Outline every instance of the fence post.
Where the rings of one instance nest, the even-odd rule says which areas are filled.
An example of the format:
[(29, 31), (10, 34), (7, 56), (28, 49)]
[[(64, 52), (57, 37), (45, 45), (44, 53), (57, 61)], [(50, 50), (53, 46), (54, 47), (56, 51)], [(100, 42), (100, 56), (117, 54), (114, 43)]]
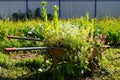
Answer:
[(97, 15), (97, 0), (95, 0), (94, 11), (94, 17), (98, 16)]
[(26, 14), (28, 18), (28, 0), (26, 0)]
[(61, 0), (59, 0), (59, 19), (61, 16)]

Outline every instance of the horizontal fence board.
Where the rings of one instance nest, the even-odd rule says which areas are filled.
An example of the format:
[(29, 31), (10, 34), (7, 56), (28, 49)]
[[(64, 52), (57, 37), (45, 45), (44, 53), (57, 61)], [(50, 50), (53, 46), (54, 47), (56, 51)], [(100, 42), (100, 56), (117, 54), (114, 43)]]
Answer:
[[(64, 2), (77, 2), (75, 1), (80, 2), (94, 2), (96, 0), (61, 0), (59, 1)], [(108, 1), (120, 1), (120, 0), (98, 0), (96, 1), (100, 2), (103, 1), (101, 2)], [(25, 0), (0, 0), (1, 1), (27, 1)], [(51, 2), (58, 2), (59, 0), (45, 0), (44, 1)], [(44, 0), (28, 0), (28, 1), (39, 2), (37, 1), (42, 1)]]

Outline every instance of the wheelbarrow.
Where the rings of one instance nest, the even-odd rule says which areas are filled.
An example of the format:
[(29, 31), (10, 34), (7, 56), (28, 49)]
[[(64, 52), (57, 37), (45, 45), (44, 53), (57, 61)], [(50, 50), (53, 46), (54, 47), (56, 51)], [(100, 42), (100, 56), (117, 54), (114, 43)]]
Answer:
[[(30, 50), (49, 50), (50, 51), (50, 55), (51, 55), (55, 63), (56, 63), (66, 57), (70, 55), (65, 54), (65, 52), (67, 49), (66, 50), (62, 48), (52, 47), (26, 47), (24, 48), (6, 48), (3, 50), (8, 51), (21, 51), (25, 50), (23, 51)], [(103, 46), (99, 47), (95, 47), (92, 49), (94, 49), (92, 53), (92, 55), (91, 53), (88, 57), (88, 60), (89, 62), (93, 60), (96, 56), (101, 55), (101, 53), (102, 53), (108, 48), (110, 48), (110, 46)], [(45, 41), (47, 40), (42, 40), (39, 38), (29, 38), (25, 37), (11, 36), (7, 36), (7, 38), (12, 39), (28, 40), (31, 41)], [(89, 49), (88, 47), (88, 51), (91, 51)]]
[[(65, 54), (65, 49), (61, 48), (53, 47), (29, 47), (17, 48), (13, 47), (15, 48), (4, 48), (4, 50), (8, 52), (13, 51), (21, 51), (34, 50), (49, 50), (50, 51), (50, 55), (51, 55), (55, 63), (57, 63), (60, 59), (61, 61)], [(43, 41), (43, 42), (47, 40), (42, 40), (39, 38), (29, 38), (25, 37), (11, 36), (7, 36), (7, 38), (12, 39), (26, 40), (33, 41)]]

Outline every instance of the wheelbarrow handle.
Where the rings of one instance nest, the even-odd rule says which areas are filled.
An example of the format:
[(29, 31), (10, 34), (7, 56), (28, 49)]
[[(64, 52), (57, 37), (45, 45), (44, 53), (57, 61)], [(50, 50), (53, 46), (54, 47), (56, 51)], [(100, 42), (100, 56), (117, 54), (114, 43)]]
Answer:
[(7, 36), (7, 38), (16, 38), (16, 36)]
[(4, 48), (5, 51), (16, 51), (18, 49), (14, 48)]
[(12, 36), (7, 36), (7, 38), (12, 39), (16, 39), (25, 40), (38, 41), (44, 41), (39, 38), (30, 38), (24, 37)]
[(16, 51), (29, 50), (39, 50), (48, 49), (50, 47), (28, 47), (24, 48), (4, 48), (5, 51)]

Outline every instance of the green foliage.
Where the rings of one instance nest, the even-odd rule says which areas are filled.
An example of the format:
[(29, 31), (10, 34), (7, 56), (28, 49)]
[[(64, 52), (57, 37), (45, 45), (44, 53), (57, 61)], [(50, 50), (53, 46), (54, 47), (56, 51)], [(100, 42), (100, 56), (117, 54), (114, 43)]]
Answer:
[(111, 18), (105, 18), (102, 20), (98, 20), (97, 19), (96, 24), (102, 31), (102, 35), (103, 33), (106, 37), (106, 44), (108, 44), (112, 46), (119, 46), (120, 42), (120, 29), (119, 24), (120, 26), (119, 22), (120, 24), (120, 19), (118, 18), (119, 19)]
[(47, 11), (46, 7), (47, 3), (44, 1), (41, 2), (42, 6), (42, 13), (43, 21), (45, 21), (46, 23), (47, 19)]
[[(85, 18), (83, 17), (81, 21), (81, 25), (78, 26), (80, 27), (76, 27), (75, 25), (68, 21), (69, 22), (59, 24), (58, 28), (59, 30), (58, 34), (53, 33), (57, 30), (53, 29), (54, 30), (50, 31), (48, 36), (50, 36), (46, 39), (49, 41), (48, 45), (50, 46), (63, 48), (67, 50), (66, 53), (68, 53), (70, 61), (70, 64), (69, 63), (69, 61), (65, 62), (61, 62), (61, 64), (55, 64), (54, 69), (54, 74), (56, 75), (57, 79), (64, 80), (64, 75), (67, 74), (71, 75), (72, 76), (85, 76), (83, 75), (87, 72), (85, 71), (90, 71), (89, 67), (88, 66), (89, 64), (88, 59), (88, 55), (92, 55), (93, 54), (93, 50), (92, 49), (97, 46), (95, 45), (98, 44), (94, 41), (96, 38), (94, 36), (95, 29), (93, 28), (95, 27), (94, 23), (94, 19), (90, 20), (89, 21), (88, 13)], [(68, 69), (65, 68), (69, 66), (68, 65), (70, 65), (70, 67), (69, 67), (71, 71), (69, 73)], [(87, 49), (90, 48), (90, 50)], [(101, 46), (100, 44), (99, 47)], [(88, 42), (87, 40), (88, 38)], [(56, 74), (57, 73), (59, 74)]]
[(13, 64), (12, 63), (13, 61), (9, 59), (9, 57), (7, 55), (0, 52), (0, 67), (7, 68), (11, 67)]
[(24, 75), (26, 75), (30, 74), (30, 73), (29, 69), (20, 67), (10, 67), (6, 69), (7, 68), (0, 67), (0, 77), (1, 75), (0, 79), (3, 80), (15, 80), (20, 77)]
[(54, 8), (54, 14), (53, 23), (54, 29), (58, 34), (58, 13), (57, 15), (58, 11), (57, 13), (58, 9), (58, 6), (55, 5)]
[(86, 72), (89, 71), (88, 64), (89, 64), (85, 57), (86, 56), (84, 56), (80, 54), (75, 54), (77, 55), (72, 55), (70, 60), (69, 61), (65, 61), (55, 64), (53, 64), (53, 69), (55, 77), (59, 80), (65, 80), (65, 77), (68, 76), (70, 78), (81, 77), (85, 77), (86, 75), (85, 74), (90, 72)]
[(119, 66), (120, 62), (120, 48), (116, 49), (109, 49), (107, 50), (105, 56), (104, 54), (100, 63), (102, 69), (105, 69), (100, 72), (102, 72), (101, 75), (101, 79), (108, 80), (112, 80), (110, 79), (115, 80), (119, 80), (120, 79), (119, 75), (120, 77), (120, 72), (119, 74), (120, 68), (119, 69), (120, 64)]
[(40, 24), (36, 26), (34, 32), (35, 37), (42, 39), (44, 39), (44, 28), (42, 24)]
[(33, 20), (34, 21), (30, 20), (32, 21), (26, 21), (24, 22), (20, 21), (16, 22), (7, 20), (3, 21), (4, 20), (0, 20), (0, 43), (1, 47), (0, 45), (0, 51), (4, 51), (4, 48), (7, 47), (18, 47), (33, 46), (39, 46), (42, 44), (37, 42), (32, 42), (20, 40), (15, 40), (7, 39), (7, 37), (8, 35), (13, 36), (28, 37), (32, 37), (28, 35), (28, 32), (32, 29), (30, 28), (35, 28), (36, 33), (35, 33), (33, 37), (32, 35), (33, 38), (36, 37), (42, 38), (43, 37), (41, 32), (42, 30), (38, 32), (37, 28), (38, 29), (42, 27), (39, 27), (39, 26), (38, 22)]
[(44, 62), (43, 58), (44, 57), (40, 55), (36, 58), (29, 58), (23, 59), (20, 61), (16, 62), (15, 66), (23, 67), (27, 67), (31, 69), (32, 70), (37, 69), (41, 67), (42, 67), (42, 63)]
[(26, 17), (26, 14), (24, 13), (13, 13), (12, 15), (12, 19), (15, 21), (21, 20), (24, 21)]
[(120, 45), (120, 32), (115, 31), (117, 32), (113, 31), (108, 31), (108, 34), (106, 38), (106, 42), (110, 45), (116, 46), (116, 47)]

